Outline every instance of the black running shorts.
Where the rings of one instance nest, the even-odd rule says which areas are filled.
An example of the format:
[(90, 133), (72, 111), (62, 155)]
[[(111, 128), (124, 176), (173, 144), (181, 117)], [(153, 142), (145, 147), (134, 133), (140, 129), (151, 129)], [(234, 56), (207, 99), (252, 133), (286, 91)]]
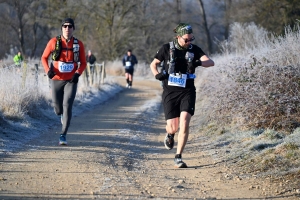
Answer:
[(125, 67), (125, 73), (129, 73), (129, 74), (133, 75), (134, 69), (133, 68), (127, 69)]
[(174, 118), (180, 117), (180, 113), (183, 111), (187, 112), (193, 116), (194, 114), (195, 109), (196, 93), (195, 89), (189, 89), (191, 90), (177, 91), (168, 91), (164, 90), (162, 96), (162, 98), (164, 109), (165, 118), (166, 120)]

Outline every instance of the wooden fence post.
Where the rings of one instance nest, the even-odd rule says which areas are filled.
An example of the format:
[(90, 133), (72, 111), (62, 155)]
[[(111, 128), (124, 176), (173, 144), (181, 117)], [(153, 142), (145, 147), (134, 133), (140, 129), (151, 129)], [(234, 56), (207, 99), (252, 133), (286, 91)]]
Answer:
[(104, 78), (106, 77), (105, 68), (104, 62), (103, 60), (101, 67), (101, 84), (105, 83), (104, 82)]
[(21, 65), (21, 68), (23, 68), (22, 75), (22, 88), (26, 87), (25, 86), (27, 73), (27, 65), (25, 61), (23, 61)]
[(37, 88), (38, 86), (38, 64), (35, 64), (35, 84)]

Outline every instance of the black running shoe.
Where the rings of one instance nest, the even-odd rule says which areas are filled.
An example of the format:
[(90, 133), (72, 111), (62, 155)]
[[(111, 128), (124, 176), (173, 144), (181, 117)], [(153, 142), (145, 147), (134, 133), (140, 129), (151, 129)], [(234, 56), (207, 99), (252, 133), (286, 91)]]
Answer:
[(173, 135), (169, 134), (167, 134), (164, 140), (164, 144), (167, 149), (170, 150), (174, 147), (174, 133)]
[(186, 162), (185, 164), (182, 160), (182, 158), (175, 158), (174, 161), (175, 165), (173, 166), (176, 168), (187, 168)]

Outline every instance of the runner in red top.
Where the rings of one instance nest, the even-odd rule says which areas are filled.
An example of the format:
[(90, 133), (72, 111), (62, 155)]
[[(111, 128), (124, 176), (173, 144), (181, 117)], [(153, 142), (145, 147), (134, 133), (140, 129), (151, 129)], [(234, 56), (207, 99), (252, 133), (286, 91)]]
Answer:
[[(75, 29), (74, 19), (67, 18), (63, 20), (61, 25), (62, 33), (61, 35), (53, 38), (49, 41), (45, 49), (41, 58), (42, 63), (45, 71), (48, 76), (51, 80), (51, 84), (53, 105), (55, 113), (61, 117), (62, 131), (60, 135), (59, 144), (62, 145), (67, 145), (66, 136), (69, 127), (72, 115), (72, 106), (76, 95), (77, 89), (77, 84), (80, 76), (85, 69), (87, 64), (86, 62), (84, 46), (82, 42), (74, 37), (73, 38), (73, 33)], [(51, 54), (51, 61), (49, 65), (48, 59)]]

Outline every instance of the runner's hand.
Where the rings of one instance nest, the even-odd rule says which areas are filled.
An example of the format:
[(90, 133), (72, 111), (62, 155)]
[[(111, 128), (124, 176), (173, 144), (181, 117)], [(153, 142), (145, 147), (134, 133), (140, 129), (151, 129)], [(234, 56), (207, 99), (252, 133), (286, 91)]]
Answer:
[(189, 74), (194, 74), (195, 72), (195, 68), (197, 68), (197, 67), (202, 65), (202, 62), (199, 60), (189, 63), (188, 64), (188, 70), (187, 70)]
[(202, 64), (201, 60), (197, 60), (193, 62), (193, 65), (195, 68), (202, 65)]
[(162, 81), (168, 78), (168, 75), (162, 72), (155, 75), (155, 77), (156, 79)]
[(56, 75), (54, 71), (53, 70), (49, 70), (47, 74), (47, 76), (51, 79)]
[(70, 82), (73, 83), (78, 83), (79, 78), (80, 74), (76, 73), (75, 73), (72, 78)]

